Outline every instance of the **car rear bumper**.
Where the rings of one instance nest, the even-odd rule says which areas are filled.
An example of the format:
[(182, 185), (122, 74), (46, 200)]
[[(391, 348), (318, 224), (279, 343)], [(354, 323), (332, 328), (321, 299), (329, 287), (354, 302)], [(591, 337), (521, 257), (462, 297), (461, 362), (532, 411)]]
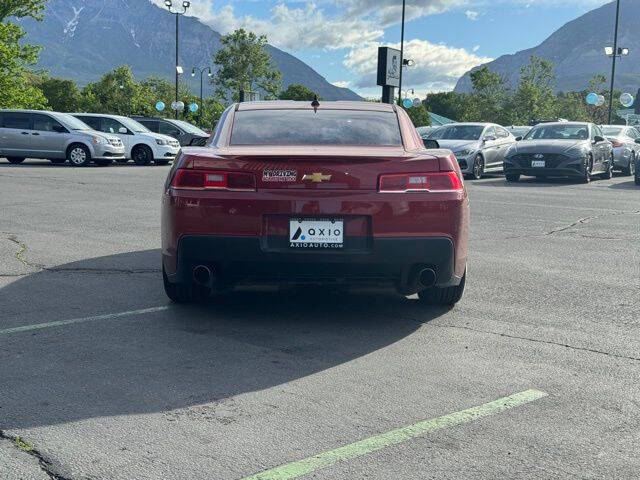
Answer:
[(455, 273), (455, 248), (452, 239), (444, 237), (412, 238), (383, 238), (363, 239), (363, 247), (356, 250), (330, 251), (306, 250), (302, 252), (286, 248), (269, 248), (264, 238), (202, 235), (185, 235), (179, 239), (176, 259), (163, 252), (163, 260), (169, 282), (191, 282), (195, 266), (204, 265), (212, 270), (217, 283), (236, 285), (305, 284), (358, 285), (392, 285), (406, 294), (414, 293), (422, 288), (417, 281), (418, 272), (426, 267), (436, 271), (436, 285), (441, 286), (459, 285), (462, 276)]

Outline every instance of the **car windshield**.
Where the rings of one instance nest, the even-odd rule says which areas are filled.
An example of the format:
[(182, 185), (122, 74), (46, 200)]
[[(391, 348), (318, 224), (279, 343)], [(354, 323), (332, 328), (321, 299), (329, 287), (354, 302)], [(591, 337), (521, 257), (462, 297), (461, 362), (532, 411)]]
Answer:
[(309, 109), (287, 109), (277, 110), (253, 110), (236, 112), (232, 132), (231, 145), (337, 145), (402, 146), (402, 141), (397, 117), (394, 112), (351, 110), (319, 110), (315, 112)]
[(62, 113), (56, 115), (55, 118), (68, 128), (75, 131), (92, 130), (90, 126), (85, 123), (72, 115)]
[(479, 140), (485, 127), (481, 125), (457, 125), (453, 126), (442, 127), (430, 133), (427, 138), (434, 140)]
[(177, 120), (172, 120), (172, 122), (180, 127), (188, 133), (198, 135), (204, 136), (208, 136), (208, 134), (202, 130), (195, 126), (185, 121)]
[(526, 140), (544, 139), (557, 140), (585, 140), (589, 138), (588, 127), (586, 124), (551, 124), (549, 125), (541, 125), (534, 128), (523, 138)]
[(125, 117), (118, 117), (117, 120), (130, 130), (136, 133), (147, 133), (151, 131), (146, 127), (140, 123), (132, 119)]
[(621, 134), (623, 129), (622, 127), (603, 127), (602, 129), (605, 136), (617, 136)]

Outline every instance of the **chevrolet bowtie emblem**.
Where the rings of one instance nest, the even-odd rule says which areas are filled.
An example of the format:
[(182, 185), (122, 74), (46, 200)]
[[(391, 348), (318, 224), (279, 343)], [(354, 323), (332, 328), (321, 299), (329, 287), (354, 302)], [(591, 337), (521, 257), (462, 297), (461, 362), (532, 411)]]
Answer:
[(330, 180), (332, 176), (330, 175), (324, 175), (321, 173), (315, 173), (311, 174), (305, 174), (302, 179), (304, 181), (311, 181), (315, 183), (320, 183), (324, 181), (328, 181)]

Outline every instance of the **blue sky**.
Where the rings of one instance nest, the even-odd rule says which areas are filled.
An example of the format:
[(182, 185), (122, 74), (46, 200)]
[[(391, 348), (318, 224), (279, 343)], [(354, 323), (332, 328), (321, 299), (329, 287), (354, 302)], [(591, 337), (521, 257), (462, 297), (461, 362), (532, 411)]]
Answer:
[[(375, 86), (375, 69), (378, 45), (398, 46), (400, 39), (400, 0), (192, 0), (191, 13), (223, 34), (242, 27), (267, 35), (270, 43), (300, 58), (324, 76), (329, 82), (348, 87), (365, 96), (378, 96), (380, 89)], [(607, 2), (607, 0), (407, 0), (406, 57), (414, 59), (417, 65), (406, 72), (405, 87), (415, 89), (418, 97), (430, 92), (452, 89), (458, 77), (470, 68), (499, 56), (535, 46), (563, 24)], [(161, 4), (163, 0), (150, 0)]]

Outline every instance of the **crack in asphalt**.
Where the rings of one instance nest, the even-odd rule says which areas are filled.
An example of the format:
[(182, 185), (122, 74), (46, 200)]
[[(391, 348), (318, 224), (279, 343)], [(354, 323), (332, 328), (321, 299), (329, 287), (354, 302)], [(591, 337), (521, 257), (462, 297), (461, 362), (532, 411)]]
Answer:
[[(623, 355), (587, 347), (581, 347), (550, 340), (544, 340), (492, 331), (480, 329), (472, 327), (447, 324), (434, 324), (430, 323), (427, 325), (435, 327), (466, 330), (498, 336), (511, 339), (514, 339), (563, 347), (568, 348), (573, 350), (599, 354), (611, 357), (623, 359), (640, 362), (640, 357), (635, 357)], [(411, 320), (418, 321), (417, 319), (413, 319)]]
[[(137, 269), (131, 268), (96, 268), (80, 267), (76, 268), (70, 267), (48, 267), (41, 264), (30, 262), (26, 257), (26, 253), (28, 249), (27, 245), (23, 242), (19, 240), (17, 235), (9, 232), (0, 232), (5, 236), (7, 240), (17, 245), (19, 250), (15, 253), (15, 258), (22, 263), (25, 267), (37, 270), (39, 272), (63, 273), (68, 272), (98, 274), (103, 275), (114, 274), (118, 275), (123, 274), (131, 275), (135, 274), (158, 273), (162, 270), (158, 268), (141, 268)], [(27, 276), (37, 272), (27, 272), (29, 273), (11, 274), (6, 274), (0, 273), (0, 278), (6, 278)]]
[[(640, 214), (640, 210), (635, 211), (619, 211), (603, 214), (583, 217), (567, 225), (538, 234), (516, 235), (503, 237), (503, 240), (530, 238), (538, 238), (564, 232), (572, 228), (587, 224), (593, 220), (600, 218), (624, 215), (636, 215)], [(619, 240), (624, 240), (623, 238), (615, 237), (601, 237), (593, 236), (592, 238)], [(481, 239), (476, 241), (494, 240), (494, 239)], [(585, 235), (577, 234), (583, 236)]]
[(55, 468), (51, 459), (47, 457), (37, 449), (35, 447), (28, 450), (21, 449), (17, 446), (19, 439), (19, 437), (11, 435), (0, 429), (0, 439), (9, 440), (16, 449), (26, 454), (34, 457), (38, 460), (41, 470), (53, 480), (72, 480), (70, 477), (62, 473)]

